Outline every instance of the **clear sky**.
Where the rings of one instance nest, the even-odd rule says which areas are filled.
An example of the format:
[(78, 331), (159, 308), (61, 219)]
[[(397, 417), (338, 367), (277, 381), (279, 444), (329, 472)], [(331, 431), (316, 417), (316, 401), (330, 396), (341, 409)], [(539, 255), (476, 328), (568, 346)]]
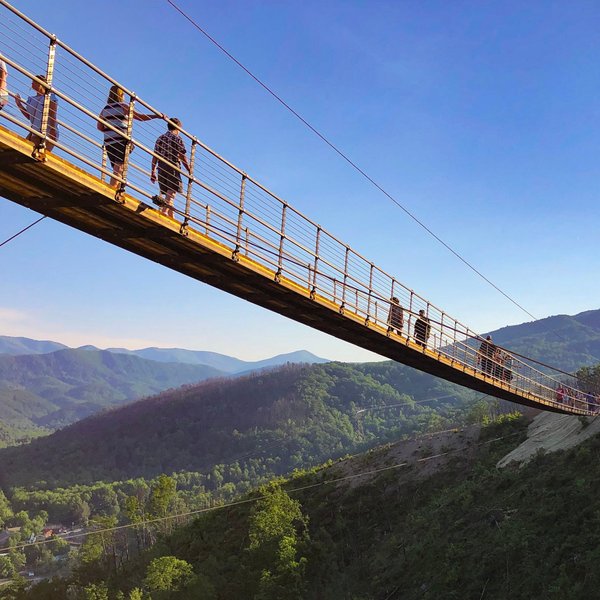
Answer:
[[(599, 182), (600, 130), (600, 2), (575, 0), (403, 1), (338, 1), (178, 0), (184, 10), (424, 222), (537, 317), (600, 308)], [(444, 249), (344, 162), (191, 26), (164, 0), (51, 1), (23, 0), (14, 4), (75, 49), (167, 114), (180, 116), (189, 131), (366, 256), (455, 317), (480, 332), (531, 320)], [(215, 351), (251, 360), (303, 348), (322, 356), (343, 360), (373, 360), (375, 356), (47, 219), (1, 250), (0, 333), (104, 347), (172, 346)], [(36, 218), (36, 214), (0, 198), (0, 239), (7, 237)]]

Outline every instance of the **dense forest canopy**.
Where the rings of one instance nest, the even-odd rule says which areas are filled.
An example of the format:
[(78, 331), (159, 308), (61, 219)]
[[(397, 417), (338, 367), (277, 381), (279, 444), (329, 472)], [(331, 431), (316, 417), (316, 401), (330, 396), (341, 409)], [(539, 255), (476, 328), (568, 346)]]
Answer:
[(453, 424), (477, 395), (461, 387), (441, 381), (393, 362), (353, 365), (334, 363), (306, 366), (292, 365), (233, 379), (218, 379), (168, 392), (112, 411), (91, 417), (28, 445), (0, 450), (0, 484), (5, 487), (15, 485), (35, 485), (42, 488), (139, 477), (152, 478), (159, 474), (183, 471), (201, 471), (211, 475), (207, 485), (213, 487), (224, 478), (235, 483), (242, 477), (256, 481), (267, 475), (281, 474), (338, 456), (359, 451), (384, 441)]

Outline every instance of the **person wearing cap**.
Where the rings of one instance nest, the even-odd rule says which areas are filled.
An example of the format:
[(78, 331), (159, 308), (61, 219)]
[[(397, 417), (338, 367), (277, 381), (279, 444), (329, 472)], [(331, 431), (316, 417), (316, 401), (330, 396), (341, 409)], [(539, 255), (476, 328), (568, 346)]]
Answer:
[(403, 309), (399, 302), (398, 298), (394, 296), (391, 299), (390, 304), (390, 308), (388, 316), (388, 332), (394, 332), (398, 334), (402, 334), (403, 322)]

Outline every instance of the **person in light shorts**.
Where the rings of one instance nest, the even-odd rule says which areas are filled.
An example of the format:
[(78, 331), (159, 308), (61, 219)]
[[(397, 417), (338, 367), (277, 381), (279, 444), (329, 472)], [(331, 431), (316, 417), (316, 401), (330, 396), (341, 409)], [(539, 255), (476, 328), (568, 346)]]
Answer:
[[(37, 131), (41, 131), (45, 100), (47, 92), (47, 88), (38, 81), (47, 82), (45, 75), (37, 75), (31, 86), (35, 94), (28, 97), (25, 103), (19, 94), (14, 95), (17, 106), (25, 118), (30, 121), (31, 128)], [(47, 126), (47, 135), (50, 140), (57, 141), (59, 137), (57, 113), (58, 107), (58, 101), (57, 96), (53, 93), (49, 93), (50, 99)], [(35, 144), (40, 143), (41, 137), (32, 132), (28, 132), (27, 139)], [(46, 149), (50, 153), (53, 149), (55, 145), (51, 142), (47, 142)]]

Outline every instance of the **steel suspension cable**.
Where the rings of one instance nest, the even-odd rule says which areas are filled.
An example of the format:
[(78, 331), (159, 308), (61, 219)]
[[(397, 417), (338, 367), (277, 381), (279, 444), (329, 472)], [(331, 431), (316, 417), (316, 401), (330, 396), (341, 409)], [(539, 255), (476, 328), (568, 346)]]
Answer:
[(38, 219), (18, 232), (13, 235), (5, 240), (1, 243), (0, 242), (0, 247), (1, 247), (13, 240), (46, 218), (48, 217), (46, 216), (42, 216), (42, 217)]
[(233, 55), (172, 0), (165, 0), (170, 5), (194, 27), (244, 71), (257, 83), (289, 111), (325, 143), (345, 161), (414, 221), (465, 265), (513, 304), (530, 317), (537, 321), (538, 317), (534, 315), (486, 276), (476, 267), (445, 241), (420, 219), (386, 190), (345, 153), (292, 107), (280, 96)]

